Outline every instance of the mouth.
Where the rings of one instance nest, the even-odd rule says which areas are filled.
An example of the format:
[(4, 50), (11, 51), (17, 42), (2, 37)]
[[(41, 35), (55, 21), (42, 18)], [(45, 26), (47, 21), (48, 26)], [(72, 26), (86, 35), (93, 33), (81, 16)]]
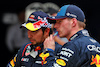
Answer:
[(31, 39), (30, 40), (31, 42), (35, 42), (35, 40)]
[(58, 34), (60, 34), (60, 31), (56, 30), (58, 31)]

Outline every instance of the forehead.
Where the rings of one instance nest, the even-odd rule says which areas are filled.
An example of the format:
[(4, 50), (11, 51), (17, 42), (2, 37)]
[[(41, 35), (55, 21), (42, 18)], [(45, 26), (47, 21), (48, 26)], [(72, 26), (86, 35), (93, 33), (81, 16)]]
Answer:
[(59, 19), (57, 20), (56, 21), (56, 22), (61, 21), (64, 19)]
[(64, 18), (65, 19), (60, 19), (56, 20), (56, 23), (58, 23), (66, 19)]
[(67, 18), (67, 17), (63, 19), (60, 19), (56, 20), (56, 24), (58, 22), (64, 21), (68, 21), (72, 18)]

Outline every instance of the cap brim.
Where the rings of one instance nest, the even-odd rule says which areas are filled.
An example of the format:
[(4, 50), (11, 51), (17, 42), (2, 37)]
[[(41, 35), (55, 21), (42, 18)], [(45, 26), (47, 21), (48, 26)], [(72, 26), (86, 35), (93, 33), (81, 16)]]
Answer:
[(25, 27), (27, 29), (31, 31), (35, 31), (41, 28), (39, 27), (35, 28), (33, 24), (31, 23), (26, 23), (28, 24), (25, 23), (21, 25), (21, 27)]

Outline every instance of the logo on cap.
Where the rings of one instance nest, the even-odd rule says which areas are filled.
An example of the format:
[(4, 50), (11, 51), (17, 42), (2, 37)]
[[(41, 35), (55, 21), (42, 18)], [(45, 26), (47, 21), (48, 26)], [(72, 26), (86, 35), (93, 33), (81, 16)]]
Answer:
[[(38, 17), (38, 21), (33, 22), (35, 23), (29, 22), (28, 22), (21, 25), (27, 28), (27, 29), (31, 31), (35, 31), (41, 28), (42, 27), (44, 27), (51, 28), (51, 24), (47, 21), (46, 17), (42, 18), (39, 16)], [(35, 19), (33, 17), (30, 19)]]
[(76, 15), (68, 13), (66, 13), (67, 16), (71, 16), (75, 18), (78, 17)]
[(37, 21), (33, 18), (36, 16), (32, 15), (31, 15), (28, 20), (33, 21)]

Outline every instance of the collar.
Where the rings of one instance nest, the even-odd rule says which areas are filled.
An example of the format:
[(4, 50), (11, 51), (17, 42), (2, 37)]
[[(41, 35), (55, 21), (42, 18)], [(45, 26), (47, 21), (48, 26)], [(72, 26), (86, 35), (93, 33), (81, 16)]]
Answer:
[(41, 50), (42, 46), (43, 48), (43, 43), (41, 44), (36, 46), (34, 45), (30, 45), (32, 51), (33, 48), (34, 50), (35, 51)]
[(37, 46), (33, 45), (32, 44), (27, 46), (25, 54), (25, 56), (31, 55), (33, 58), (36, 58), (39, 53), (40, 53), (43, 48), (43, 43)]
[(70, 38), (69, 41), (70, 41), (78, 37), (83, 36), (90, 36), (87, 30), (83, 29), (85, 30), (81, 30), (79, 31)]

